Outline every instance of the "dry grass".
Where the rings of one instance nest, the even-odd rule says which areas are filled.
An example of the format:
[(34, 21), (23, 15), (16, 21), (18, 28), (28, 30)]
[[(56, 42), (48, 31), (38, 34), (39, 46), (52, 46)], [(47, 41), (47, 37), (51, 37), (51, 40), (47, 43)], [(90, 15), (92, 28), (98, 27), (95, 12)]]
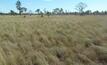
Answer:
[(107, 65), (107, 26), (106, 28), (107, 22), (107, 16), (56, 16), (46, 17), (42, 18), (38, 16), (28, 16), (25, 18), (22, 16), (0, 16), (0, 65)]

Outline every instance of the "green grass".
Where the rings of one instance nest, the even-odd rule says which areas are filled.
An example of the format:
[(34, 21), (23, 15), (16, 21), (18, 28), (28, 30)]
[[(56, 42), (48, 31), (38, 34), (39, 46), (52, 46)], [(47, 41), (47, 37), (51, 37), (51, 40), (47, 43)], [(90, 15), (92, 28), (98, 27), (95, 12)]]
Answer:
[(39, 16), (28, 16), (25, 18), (22, 16), (0, 16), (0, 65), (106, 65), (107, 63), (107, 20), (107, 16), (54, 16), (46, 17), (46, 16), (42, 18)]

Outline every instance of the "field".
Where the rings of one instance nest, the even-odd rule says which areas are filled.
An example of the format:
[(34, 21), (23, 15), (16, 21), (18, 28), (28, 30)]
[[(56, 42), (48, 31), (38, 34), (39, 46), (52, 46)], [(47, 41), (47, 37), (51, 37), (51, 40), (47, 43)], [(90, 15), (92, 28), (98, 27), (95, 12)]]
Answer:
[(48, 17), (46, 16), (42, 18), (39, 16), (26, 16), (26, 18), (25, 18), (22, 16), (0, 16), (0, 65), (107, 65), (107, 16), (52, 16)]

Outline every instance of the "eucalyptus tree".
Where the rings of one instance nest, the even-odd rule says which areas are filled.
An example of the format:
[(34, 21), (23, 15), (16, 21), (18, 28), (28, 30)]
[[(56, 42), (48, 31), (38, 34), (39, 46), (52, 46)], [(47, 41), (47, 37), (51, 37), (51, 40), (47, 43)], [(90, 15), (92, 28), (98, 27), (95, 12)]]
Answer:
[(81, 2), (77, 4), (75, 9), (78, 11), (79, 11), (80, 14), (83, 14), (84, 10), (87, 6), (88, 5), (82, 2)]
[(40, 14), (41, 9), (40, 11), (40, 9), (36, 9), (35, 13), (36, 11), (39, 16)]
[(19, 12), (20, 16), (21, 14), (21, 2), (18, 0), (16, 3), (16, 7)]
[(26, 7), (22, 7), (22, 5), (20, 1), (18, 0), (16, 3), (16, 7), (19, 12), (20, 15), (24, 12), (28, 11), (27, 10), (27, 8)]
[(26, 13), (27, 9), (26, 7), (21, 7), (21, 11), (22, 13)]

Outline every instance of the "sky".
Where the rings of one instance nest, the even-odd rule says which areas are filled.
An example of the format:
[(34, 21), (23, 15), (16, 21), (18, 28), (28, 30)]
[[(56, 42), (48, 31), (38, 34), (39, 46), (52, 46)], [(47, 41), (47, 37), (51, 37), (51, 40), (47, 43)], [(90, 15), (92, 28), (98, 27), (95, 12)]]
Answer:
[[(96, 11), (97, 10), (102, 11), (103, 9), (103, 11), (107, 10), (107, 0), (19, 0), (22, 2), (22, 6), (27, 8), (29, 12), (31, 9), (33, 13), (37, 8), (38, 10), (38, 8), (43, 10), (44, 9), (51, 11), (52, 9), (57, 8), (63, 8), (65, 10), (70, 11), (74, 12), (72, 11), (76, 11), (75, 8), (76, 5), (80, 2), (86, 3), (88, 7), (84, 10), (89, 10)], [(13, 10), (17, 12), (16, 5), (15, 5), (17, 0), (0, 0), (0, 12), (10, 12), (8, 11)]]

